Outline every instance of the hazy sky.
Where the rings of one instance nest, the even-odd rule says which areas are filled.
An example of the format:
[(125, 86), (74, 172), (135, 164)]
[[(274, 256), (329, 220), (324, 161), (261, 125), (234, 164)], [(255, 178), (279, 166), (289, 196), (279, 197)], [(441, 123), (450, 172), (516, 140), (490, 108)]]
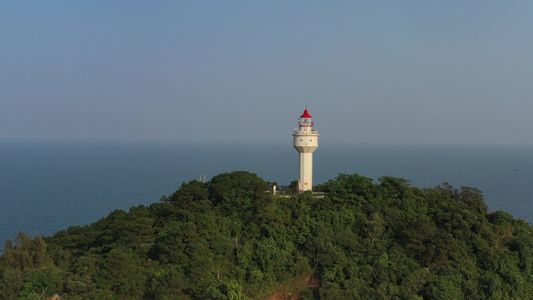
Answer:
[(291, 133), (306, 105), (314, 119), (322, 144), (414, 143), (435, 144), (533, 144), (533, 1), (182, 1), (129, 1), (0, 1), (0, 139), (98, 140), (182, 142), (292, 143)]

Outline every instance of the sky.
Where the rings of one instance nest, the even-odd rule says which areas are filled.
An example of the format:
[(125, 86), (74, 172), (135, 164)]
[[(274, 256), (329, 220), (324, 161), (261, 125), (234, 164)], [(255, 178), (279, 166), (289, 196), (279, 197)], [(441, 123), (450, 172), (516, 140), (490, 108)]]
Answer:
[(167, 142), (184, 144), (205, 143), (279, 144), (292, 143), (291, 135), (299, 117), (307, 107), (320, 134), (321, 144), (532, 145), (533, 112), (533, 2), (528, 1), (139, 1), (4, 1), (0, 2), (0, 140)]

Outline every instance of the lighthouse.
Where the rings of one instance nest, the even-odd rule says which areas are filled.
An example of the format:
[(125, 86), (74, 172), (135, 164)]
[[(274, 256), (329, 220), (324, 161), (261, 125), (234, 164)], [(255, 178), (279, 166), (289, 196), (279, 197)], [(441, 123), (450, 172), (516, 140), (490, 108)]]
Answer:
[(299, 191), (304, 192), (302, 191), (312, 190), (313, 157), (313, 153), (318, 147), (318, 131), (312, 129), (314, 122), (312, 122), (312, 117), (306, 108), (304, 112), (300, 117), (298, 121), (298, 128), (293, 131), (293, 146), (299, 153), (299, 167), (300, 171), (299, 176)]

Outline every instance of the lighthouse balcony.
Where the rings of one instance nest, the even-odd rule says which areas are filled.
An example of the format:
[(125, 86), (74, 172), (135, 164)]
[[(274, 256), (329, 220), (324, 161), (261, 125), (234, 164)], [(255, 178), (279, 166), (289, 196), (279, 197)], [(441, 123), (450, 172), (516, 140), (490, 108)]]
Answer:
[(305, 131), (300, 131), (295, 129), (293, 132), (293, 135), (300, 135), (298, 136), (303, 135), (301, 136), (310, 135), (320, 135), (317, 133), (319, 132), (315, 130)]

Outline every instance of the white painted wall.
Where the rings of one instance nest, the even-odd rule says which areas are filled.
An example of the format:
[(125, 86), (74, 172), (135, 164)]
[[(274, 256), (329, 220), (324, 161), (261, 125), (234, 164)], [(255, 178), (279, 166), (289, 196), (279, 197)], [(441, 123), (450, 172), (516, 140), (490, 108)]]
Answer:
[(299, 163), (300, 168), (299, 181), (300, 185), (299, 187), (300, 191), (312, 190), (313, 166), (313, 153), (318, 147), (318, 131), (314, 131), (311, 127), (307, 126), (300, 126), (298, 130), (293, 131), (293, 146), (299, 153), (300, 165)]

